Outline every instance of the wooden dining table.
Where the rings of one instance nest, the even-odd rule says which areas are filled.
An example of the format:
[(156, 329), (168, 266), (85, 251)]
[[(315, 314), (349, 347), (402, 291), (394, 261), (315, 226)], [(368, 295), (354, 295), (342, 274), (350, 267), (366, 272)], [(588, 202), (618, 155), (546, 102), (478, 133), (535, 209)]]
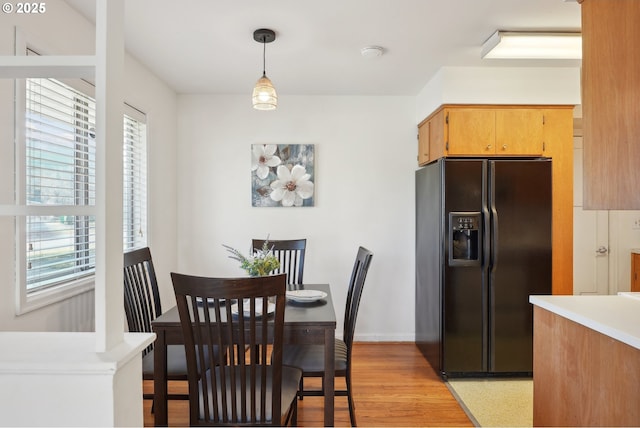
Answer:
[[(334, 373), (335, 367), (334, 361), (336, 318), (329, 284), (306, 284), (304, 285), (289, 285), (289, 289), (303, 289), (324, 291), (328, 295), (320, 300), (308, 303), (297, 302), (287, 299), (287, 304), (285, 308), (284, 339), (284, 344), (324, 344), (324, 370), (326, 374), (323, 381), (324, 394), (324, 426), (334, 426), (334, 399), (335, 393), (334, 376), (328, 373)], [(157, 336), (154, 345), (154, 426), (167, 426), (168, 422), (167, 391), (167, 346), (174, 344), (183, 344), (184, 340), (177, 307), (173, 307), (154, 320), (151, 327)]]

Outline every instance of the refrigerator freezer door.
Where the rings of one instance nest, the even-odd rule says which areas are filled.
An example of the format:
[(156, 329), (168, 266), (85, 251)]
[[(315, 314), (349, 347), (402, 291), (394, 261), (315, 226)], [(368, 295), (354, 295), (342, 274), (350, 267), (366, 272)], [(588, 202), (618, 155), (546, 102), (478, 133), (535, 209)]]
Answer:
[[(443, 333), (442, 337), (443, 361), (443, 372), (448, 373), (482, 372), (487, 370), (486, 346), (487, 314), (486, 306), (487, 294), (484, 257), (482, 253), (477, 256), (482, 263), (463, 265), (452, 265), (446, 261), (455, 258), (449, 255), (449, 250), (453, 245), (448, 242), (449, 234), (445, 232), (443, 284), (442, 285), (442, 305)], [(486, 174), (486, 161), (478, 160), (447, 159), (444, 164), (443, 179), (444, 203), (444, 212), (441, 217), (444, 224), (444, 231), (450, 231), (450, 213), (460, 212), (481, 213), (485, 210), (486, 187), (484, 178)], [(483, 241), (484, 229), (480, 220), (479, 228), (480, 240)]]
[(489, 162), (489, 206), (496, 214), (491, 223), (498, 228), (492, 231), (493, 259), (490, 264), (489, 365), (489, 372), (532, 372), (533, 310), (527, 299), (530, 294), (551, 294), (551, 214), (551, 160), (497, 160)]

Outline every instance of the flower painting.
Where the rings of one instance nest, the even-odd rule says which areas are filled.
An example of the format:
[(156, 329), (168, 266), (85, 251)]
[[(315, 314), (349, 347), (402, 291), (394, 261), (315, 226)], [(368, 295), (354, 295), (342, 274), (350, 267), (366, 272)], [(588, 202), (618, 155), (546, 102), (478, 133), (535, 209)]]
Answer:
[(296, 144), (277, 145), (273, 144), (253, 144), (252, 149), (251, 183), (252, 187), (252, 207), (301, 207), (314, 206), (314, 145)]

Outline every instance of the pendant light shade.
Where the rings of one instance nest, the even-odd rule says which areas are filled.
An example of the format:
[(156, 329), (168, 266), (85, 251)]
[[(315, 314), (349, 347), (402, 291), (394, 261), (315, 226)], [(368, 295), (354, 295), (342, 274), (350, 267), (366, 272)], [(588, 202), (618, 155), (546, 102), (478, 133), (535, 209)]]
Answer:
[(266, 43), (269, 43), (275, 40), (275, 32), (268, 29), (259, 29), (254, 32), (254, 40), (263, 43), (263, 74), (254, 87), (252, 96), (253, 108), (259, 110), (274, 110), (277, 106), (277, 93), (271, 81), (266, 75)]
[(252, 101), (253, 99), (253, 108), (260, 110), (272, 110), (277, 108), (277, 93), (270, 79), (263, 74), (263, 75), (257, 82), (253, 90)]

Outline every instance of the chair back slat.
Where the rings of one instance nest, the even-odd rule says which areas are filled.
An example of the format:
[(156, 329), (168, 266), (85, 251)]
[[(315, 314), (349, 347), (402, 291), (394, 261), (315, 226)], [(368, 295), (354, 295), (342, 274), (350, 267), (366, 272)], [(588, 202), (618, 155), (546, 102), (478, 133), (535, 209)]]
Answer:
[(304, 264), (306, 248), (306, 239), (284, 240), (268, 240), (252, 239), (252, 252), (261, 249), (266, 241), (269, 248), (272, 248), (273, 254), (280, 261), (280, 266), (276, 273), (287, 273), (287, 283), (300, 285), (303, 281)]
[(356, 259), (353, 268), (349, 284), (344, 319), (343, 338), (350, 353), (354, 337), (356, 321), (359, 306), (365, 281), (371, 261), (373, 256), (372, 252), (363, 247), (359, 247)]
[[(286, 278), (284, 274), (263, 277), (243, 278), (218, 278), (200, 277), (171, 273), (184, 338), (188, 369), (190, 404), (190, 420), (192, 424), (208, 425), (279, 425), (281, 412), (282, 356)], [(211, 357), (207, 366), (214, 368), (202, 371), (200, 362)], [(213, 354), (218, 356), (214, 362)], [(216, 352), (221, 349), (227, 352)]]
[[(161, 315), (162, 311), (157, 281), (152, 259), (149, 247), (141, 248), (124, 254), (124, 268), (123, 268), (125, 313), (129, 332), (152, 332), (151, 322)], [(145, 354), (154, 348), (152, 344), (142, 353)]]

